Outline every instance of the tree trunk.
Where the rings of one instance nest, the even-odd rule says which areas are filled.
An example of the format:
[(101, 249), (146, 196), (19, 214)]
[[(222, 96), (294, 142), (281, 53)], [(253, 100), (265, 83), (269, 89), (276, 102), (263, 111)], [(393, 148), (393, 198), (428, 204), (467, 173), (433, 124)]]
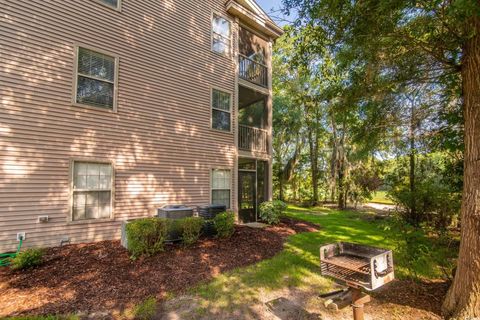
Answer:
[(279, 181), (279, 200), (284, 201), (284, 187), (283, 178), (284, 177), (280, 176)]
[(461, 72), (462, 76), (462, 85), (464, 104), (465, 137), (464, 182), (461, 215), (461, 241), (456, 274), (443, 305), (443, 310), (447, 318), (454, 319), (477, 319), (480, 315), (480, 17), (476, 16), (472, 18), (471, 29), (475, 31), (475, 36), (468, 40), (463, 47), (463, 56)]
[(338, 201), (338, 205), (341, 210), (346, 209), (347, 196), (346, 191), (347, 187), (345, 184), (347, 159), (346, 154), (345, 146), (346, 124), (346, 120), (344, 119), (342, 127), (342, 131), (341, 133), (339, 146), (337, 146), (338, 150), (338, 195), (339, 193)]
[(417, 213), (415, 187), (415, 104), (415, 98), (410, 101), (411, 105), (411, 112), (410, 123), (409, 136), (410, 148), (409, 152), (410, 164), (409, 180), (410, 186), (410, 219), (412, 219), (411, 223), (416, 226), (418, 226)]
[(338, 177), (338, 206), (341, 210), (345, 209), (346, 204), (345, 183), (345, 162), (343, 146), (340, 146), (339, 150), (339, 154)]
[(337, 138), (336, 123), (332, 115), (332, 149), (330, 167), (330, 181), (329, 185), (330, 189), (330, 200), (333, 204), (334, 203), (336, 199), (336, 190), (337, 186), (336, 185), (337, 177), (338, 157), (337, 142)]
[(318, 204), (318, 148), (318, 139), (316, 134), (313, 134), (313, 128), (309, 128), (309, 136), (310, 156), (311, 170), (312, 182), (313, 194), (312, 201), (314, 206)]

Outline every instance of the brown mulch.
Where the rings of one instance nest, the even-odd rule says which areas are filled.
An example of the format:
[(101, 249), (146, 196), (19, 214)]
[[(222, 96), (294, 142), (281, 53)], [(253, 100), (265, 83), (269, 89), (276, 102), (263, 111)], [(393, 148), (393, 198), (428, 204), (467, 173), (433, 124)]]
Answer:
[(441, 307), (449, 287), (449, 283), (443, 280), (421, 281), (416, 282), (411, 280), (396, 280), (372, 293), (373, 297), (377, 300), (379, 304), (383, 305), (383, 309), (392, 311), (391, 310), (390, 306), (399, 305), (407, 307), (410, 311), (411, 314), (407, 316), (402, 316), (403, 319), (416, 319), (425, 318), (416, 313), (420, 311), (426, 312), (436, 316), (441, 317), (442, 312)]
[(14, 272), (6, 268), (0, 269), (0, 317), (22, 314), (64, 314), (80, 312), (88, 313), (107, 310), (122, 310), (150, 296), (154, 296), (160, 299), (168, 292), (180, 293), (193, 286), (225, 271), (252, 264), (264, 259), (270, 258), (283, 249), (283, 245), (287, 236), (301, 232), (309, 232), (318, 230), (317, 226), (301, 221), (284, 219), (281, 224), (263, 229), (255, 229), (237, 225), (235, 233), (230, 239), (202, 239), (192, 247), (184, 248), (179, 245), (169, 245), (166, 251), (152, 257), (133, 261), (129, 257), (128, 252), (120, 245), (119, 241), (109, 241), (52, 248), (47, 250), (44, 264), (38, 268), (24, 272)]

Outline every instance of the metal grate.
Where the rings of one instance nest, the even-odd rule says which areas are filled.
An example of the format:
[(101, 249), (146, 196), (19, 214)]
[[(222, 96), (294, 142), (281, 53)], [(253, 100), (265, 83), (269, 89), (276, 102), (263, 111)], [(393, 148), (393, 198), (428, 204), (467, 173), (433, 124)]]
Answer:
[(340, 242), (322, 246), (320, 249), (321, 269), (322, 275), (326, 275), (345, 282), (349, 285), (355, 287), (359, 286), (369, 290), (373, 290), (394, 279), (392, 251), (368, 246), (349, 243)]

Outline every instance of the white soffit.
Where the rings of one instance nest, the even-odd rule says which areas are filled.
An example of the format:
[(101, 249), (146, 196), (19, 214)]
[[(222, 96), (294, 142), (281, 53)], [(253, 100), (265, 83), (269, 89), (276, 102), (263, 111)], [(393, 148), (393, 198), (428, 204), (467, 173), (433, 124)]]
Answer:
[(277, 38), (283, 34), (283, 30), (270, 19), (270, 18), (261, 8), (255, 1), (251, 0), (228, 0), (226, 4), (226, 8), (229, 13), (237, 17), (261, 32), (274, 39)]

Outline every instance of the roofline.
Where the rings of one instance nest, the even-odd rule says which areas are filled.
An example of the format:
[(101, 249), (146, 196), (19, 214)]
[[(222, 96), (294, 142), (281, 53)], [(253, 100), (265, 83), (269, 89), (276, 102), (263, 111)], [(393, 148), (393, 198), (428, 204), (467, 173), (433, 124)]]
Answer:
[(274, 22), (270, 17), (258, 4), (255, 0), (243, 0), (252, 5), (253, 9), (257, 10), (257, 12), (253, 12), (245, 7), (245, 6), (234, 0), (227, 0), (225, 4), (229, 13), (242, 19), (250, 23), (255, 27), (262, 31), (269, 36), (275, 39), (279, 37), (284, 33), (283, 29)]

